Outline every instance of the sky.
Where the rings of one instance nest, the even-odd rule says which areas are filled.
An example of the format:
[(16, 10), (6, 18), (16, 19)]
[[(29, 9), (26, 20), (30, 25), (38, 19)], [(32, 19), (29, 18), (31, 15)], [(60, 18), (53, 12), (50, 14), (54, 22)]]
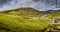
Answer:
[(44, 11), (51, 10), (56, 10), (60, 9), (60, 0), (57, 0), (57, 8), (56, 5), (56, 0), (0, 0), (0, 11), (3, 11), (16, 9), (23, 7), (30, 7), (40, 11)]

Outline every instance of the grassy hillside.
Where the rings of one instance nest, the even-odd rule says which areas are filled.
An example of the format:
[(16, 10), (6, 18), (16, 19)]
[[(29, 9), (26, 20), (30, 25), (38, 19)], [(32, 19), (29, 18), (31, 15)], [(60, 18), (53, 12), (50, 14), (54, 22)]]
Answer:
[(40, 13), (40, 12), (33, 10), (29, 10), (21, 9), (19, 10), (13, 10), (6, 12), (8, 11), (4, 12), (0, 12), (0, 32), (43, 32), (42, 29), (43, 31), (45, 27), (46, 29), (50, 23), (51, 24), (53, 20), (51, 19), (54, 17), (55, 17), (53, 13), (53, 15), (51, 14)]
[(42, 20), (37, 20), (29, 19), (31, 20), (27, 19), (23, 18), (24, 17), (17, 16), (5, 15), (0, 15), (0, 29), (1, 27), (0, 31), (1, 29), (5, 31), (6, 29), (6, 31), (15, 32), (32, 32), (33, 31), (34, 32), (42, 30), (47, 27), (50, 22), (48, 24), (48, 21), (44, 20), (46, 21)]

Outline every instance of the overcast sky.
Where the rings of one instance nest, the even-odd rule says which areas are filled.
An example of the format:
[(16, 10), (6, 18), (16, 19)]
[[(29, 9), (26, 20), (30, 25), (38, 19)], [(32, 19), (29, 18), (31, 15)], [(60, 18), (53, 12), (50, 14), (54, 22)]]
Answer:
[(60, 0), (57, 1), (57, 8), (56, 7), (56, 0), (0, 0), (0, 11), (10, 10), (19, 8), (24, 7), (31, 7), (40, 11), (44, 11), (49, 10), (60, 9)]

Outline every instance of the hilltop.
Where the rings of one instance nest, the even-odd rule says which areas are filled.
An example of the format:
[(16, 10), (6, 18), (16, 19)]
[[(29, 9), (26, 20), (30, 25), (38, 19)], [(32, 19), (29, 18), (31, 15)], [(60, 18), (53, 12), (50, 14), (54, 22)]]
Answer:
[(20, 8), (18, 9), (11, 10), (7, 11), (1, 12), (0, 13), (4, 14), (2, 13), (7, 14), (13, 15), (24, 16), (31, 16), (29, 17), (36, 16), (34, 17), (38, 16), (42, 16), (46, 14), (51, 14), (49, 12), (45, 11), (39, 11), (35, 9), (31, 8)]

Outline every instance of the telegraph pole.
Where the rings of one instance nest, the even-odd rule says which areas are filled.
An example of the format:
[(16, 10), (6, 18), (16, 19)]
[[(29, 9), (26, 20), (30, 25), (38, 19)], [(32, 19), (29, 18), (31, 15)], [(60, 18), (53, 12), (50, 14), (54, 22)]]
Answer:
[(56, 1), (56, 9), (57, 7), (57, 0)]

